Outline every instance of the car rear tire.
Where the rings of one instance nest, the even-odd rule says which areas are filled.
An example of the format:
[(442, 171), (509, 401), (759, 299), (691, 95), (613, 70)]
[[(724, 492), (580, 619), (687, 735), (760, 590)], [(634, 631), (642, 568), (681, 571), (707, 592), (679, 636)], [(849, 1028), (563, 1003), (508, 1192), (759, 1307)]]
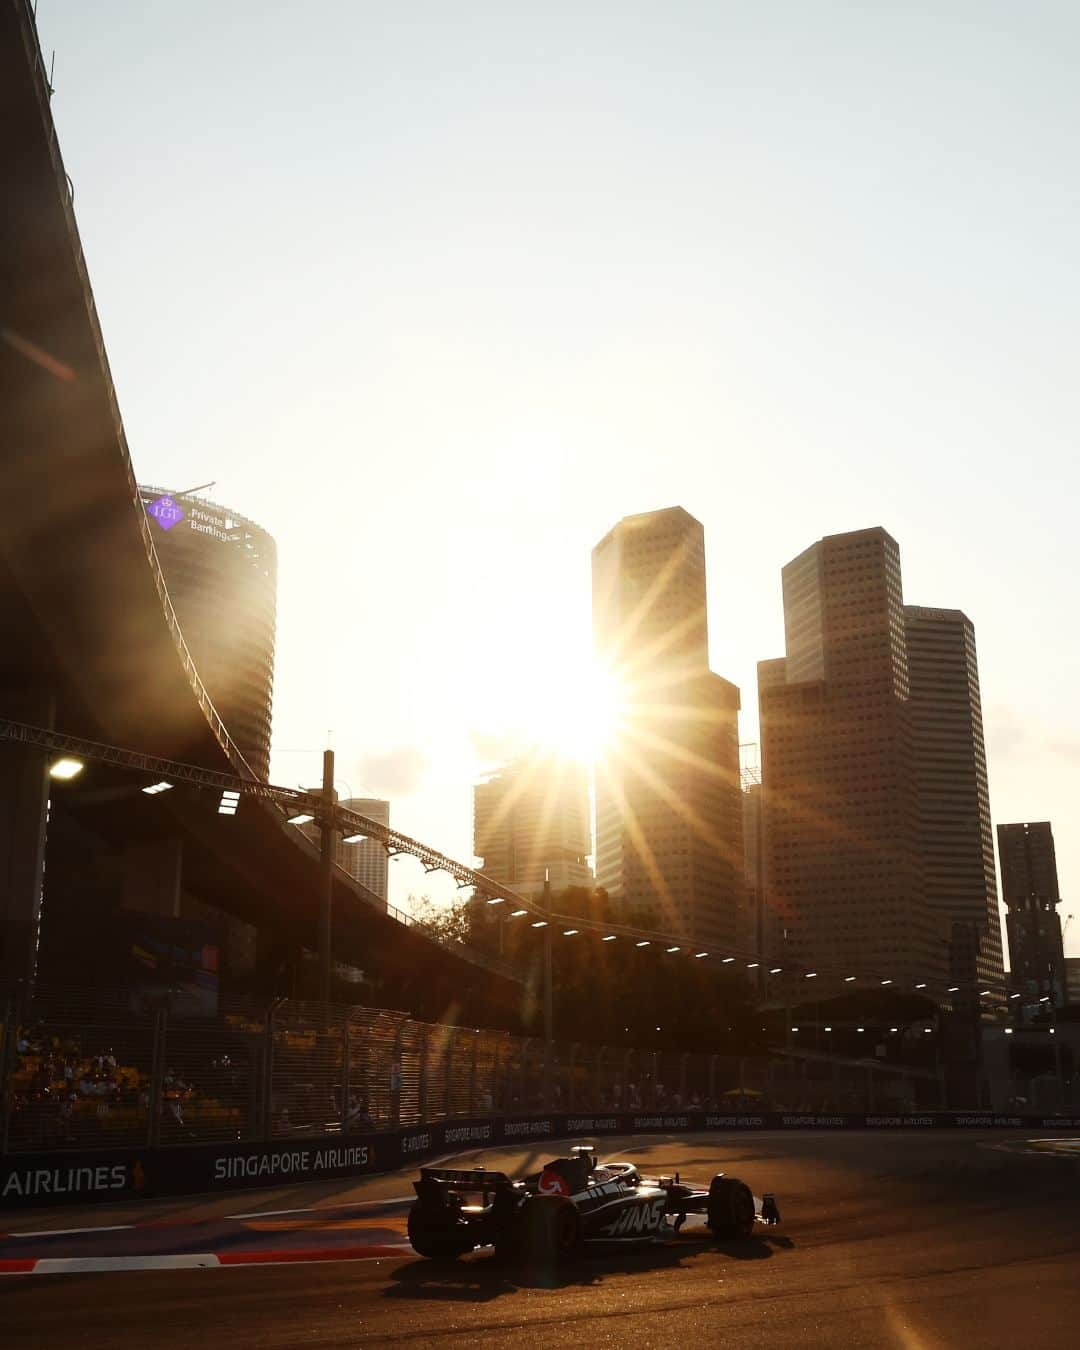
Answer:
[(716, 1175), (710, 1185), (706, 1215), (707, 1225), (717, 1238), (737, 1240), (752, 1237), (755, 1218), (755, 1206), (753, 1194), (748, 1186), (739, 1179)]
[(570, 1262), (580, 1254), (582, 1243), (582, 1228), (580, 1212), (570, 1200), (560, 1196), (534, 1196), (529, 1199), (521, 1210), (518, 1251), (529, 1265), (554, 1266)]
[(408, 1235), (410, 1243), (417, 1254), (427, 1259), (443, 1263), (454, 1261), (473, 1247), (473, 1243), (463, 1235), (464, 1225), (455, 1218), (453, 1211), (444, 1206), (426, 1205), (418, 1200), (411, 1207), (408, 1217)]

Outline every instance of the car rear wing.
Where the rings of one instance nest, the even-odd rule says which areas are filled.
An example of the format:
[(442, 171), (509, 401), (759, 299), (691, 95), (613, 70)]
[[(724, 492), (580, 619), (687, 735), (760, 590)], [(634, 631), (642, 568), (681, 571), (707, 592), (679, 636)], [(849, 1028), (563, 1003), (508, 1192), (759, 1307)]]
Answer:
[(516, 1191), (514, 1183), (503, 1172), (494, 1172), (484, 1169), (462, 1170), (433, 1167), (421, 1167), (419, 1180), (413, 1183), (419, 1202), (443, 1206), (461, 1207), (463, 1195), (479, 1196), (481, 1205), (485, 1210), (491, 1205), (513, 1204)]
[(466, 1170), (461, 1170), (432, 1167), (420, 1167), (420, 1175), (422, 1180), (459, 1190), (479, 1191), (492, 1190), (503, 1187), (512, 1187), (514, 1183), (506, 1174), (481, 1168)]

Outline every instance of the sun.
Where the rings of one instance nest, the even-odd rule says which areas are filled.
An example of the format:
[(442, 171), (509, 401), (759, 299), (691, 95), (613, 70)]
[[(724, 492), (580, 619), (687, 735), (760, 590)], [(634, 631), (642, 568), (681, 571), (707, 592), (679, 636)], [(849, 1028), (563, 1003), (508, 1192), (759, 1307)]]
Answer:
[(583, 669), (548, 672), (547, 678), (538, 682), (527, 707), (521, 713), (521, 732), (537, 749), (585, 764), (592, 764), (612, 746), (619, 736), (625, 712), (625, 699), (622, 682), (614, 671), (595, 665)]

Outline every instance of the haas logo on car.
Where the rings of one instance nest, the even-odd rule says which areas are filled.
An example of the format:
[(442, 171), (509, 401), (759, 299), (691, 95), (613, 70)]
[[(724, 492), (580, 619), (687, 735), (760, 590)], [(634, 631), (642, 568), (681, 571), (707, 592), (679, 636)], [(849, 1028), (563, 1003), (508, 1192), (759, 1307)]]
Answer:
[(546, 1168), (539, 1177), (538, 1190), (540, 1194), (570, 1196), (570, 1188), (563, 1176), (559, 1173)]
[(623, 1210), (613, 1224), (609, 1225), (605, 1231), (611, 1236), (631, 1236), (656, 1232), (662, 1221), (667, 1201), (662, 1197), (649, 1203), (634, 1205)]

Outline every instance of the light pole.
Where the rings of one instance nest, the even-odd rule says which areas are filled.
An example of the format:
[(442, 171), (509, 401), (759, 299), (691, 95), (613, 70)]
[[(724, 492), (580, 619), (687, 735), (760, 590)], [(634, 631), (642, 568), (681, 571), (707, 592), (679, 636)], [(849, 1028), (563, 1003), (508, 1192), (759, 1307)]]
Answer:
[(328, 1004), (330, 999), (332, 959), (332, 895), (336, 834), (333, 823), (334, 791), (334, 750), (329, 748), (323, 753), (322, 812), (320, 822), (320, 845), (319, 890), (320, 900), (318, 937), (320, 996), (324, 1004)]

